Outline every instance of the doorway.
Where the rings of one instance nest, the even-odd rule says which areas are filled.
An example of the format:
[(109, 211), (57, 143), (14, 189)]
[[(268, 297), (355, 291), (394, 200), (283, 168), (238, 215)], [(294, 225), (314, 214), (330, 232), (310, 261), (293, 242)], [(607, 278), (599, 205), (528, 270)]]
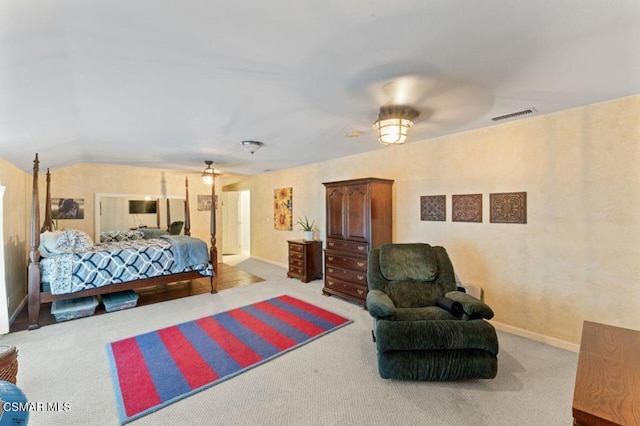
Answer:
[(222, 203), (223, 263), (234, 265), (250, 257), (250, 190), (244, 190), (242, 191), (227, 191), (222, 193)]

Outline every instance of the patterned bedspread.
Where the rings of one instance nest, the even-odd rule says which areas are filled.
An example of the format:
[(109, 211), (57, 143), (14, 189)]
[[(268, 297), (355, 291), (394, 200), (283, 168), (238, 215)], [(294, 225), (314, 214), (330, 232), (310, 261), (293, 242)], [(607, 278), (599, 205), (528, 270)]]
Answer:
[(52, 294), (66, 294), (97, 287), (147, 278), (190, 271), (197, 271), (204, 276), (213, 276), (213, 268), (209, 262), (207, 245), (202, 240), (188, 237), (176, 238), (167, 236), (167, 238), (103, 243), (92, 246), (89, 250), (75, 253), (61, 254), (41, 259), (42, 277), (41, 281), (43, 289), (49, 288)]

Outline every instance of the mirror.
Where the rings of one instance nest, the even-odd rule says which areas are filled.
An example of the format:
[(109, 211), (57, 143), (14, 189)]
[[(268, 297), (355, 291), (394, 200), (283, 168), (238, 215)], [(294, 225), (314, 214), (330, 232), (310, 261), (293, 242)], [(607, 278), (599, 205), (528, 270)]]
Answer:
[[(110, 231), (123, 231), (142, 227), (168, 229), (168, 212), (170, 221), (185, 221), (185, 197), (173, 196), (163, 197), (135, 194), (115, 194), (95, 193), (95, 235), (99, 236), (101, 232)], [(142, 204), (144, 209), (137, 208)]]

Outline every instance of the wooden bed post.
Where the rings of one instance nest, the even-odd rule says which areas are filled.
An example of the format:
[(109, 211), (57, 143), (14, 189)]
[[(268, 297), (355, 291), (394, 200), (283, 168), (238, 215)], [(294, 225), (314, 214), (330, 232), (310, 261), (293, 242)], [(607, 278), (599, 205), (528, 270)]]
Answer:
[(157, 199), (156, 208), (157, 209), (156, 214), (156, 221), (157, 229), (161, 229), (160, 227), (161, 223), (160, 216), (160, 199)]
[[(40, 233), (38, 227), (40, 221), (39, 204), (38, 179), (39, 161), (37, 152), (34, 159), (33, 174), (33, 181), (30, 232), (30, 246), (28, 272), (28, 302), (29, 330), (40, 328), (38, 323), (40, 310), (40, 267), (39, 263), (40, 253), (39, 249), (40, 241)], [(48, 199), (51, 196), (47, 194)]]
[(170, 232), (171, 228), (171, 221), (170, 206), (170, 202), (168, 197), (166, 200), (167, 219), (167, 232)]
[[(217, 259), (216, 236), (216, 205), (215, 182), (215, 172), (212, 186), (211, 199), (210, 229), (211, 239), (210, 259), (212, 264), (215, 276), (217, 276), (218, 269), (217, 266)], [(217, 284), (215, 289), (212, 288), (212, 293), (217, 292)]]
[[(41, 233), (48, 231), (52, 231), (53, 226), (53, 222), (51, 208), (51, 202), (50, 185), (51, 177), (50, 173), (49, 168), (47, 168), (46, 179), (46, 188), (45, 211), (45, 216), (43, 224), (40, 230)], [(39, 222), (39, 218), (38, 220), (37, 224)]]
[(185, 202), (184, 235), (188, 236), (192, 235), (190, 233), (190, 218), (189, 195), (189, 188), (188, 177), (185, 177)]

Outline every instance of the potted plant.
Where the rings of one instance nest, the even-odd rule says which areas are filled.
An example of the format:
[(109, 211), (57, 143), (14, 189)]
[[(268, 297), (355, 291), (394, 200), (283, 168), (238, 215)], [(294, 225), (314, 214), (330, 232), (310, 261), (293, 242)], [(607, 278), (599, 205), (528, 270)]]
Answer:
[(314, 220), (310, 222), (309, 221), (306, 215), (304, 218), (304, 220), (299, 217), (297, 223), (300, 227), (304, 233), (303, 239), (306, 241), (313, 241), (314, 239), (314, 232), (313, 228), (315, 223), (315, 220)]

